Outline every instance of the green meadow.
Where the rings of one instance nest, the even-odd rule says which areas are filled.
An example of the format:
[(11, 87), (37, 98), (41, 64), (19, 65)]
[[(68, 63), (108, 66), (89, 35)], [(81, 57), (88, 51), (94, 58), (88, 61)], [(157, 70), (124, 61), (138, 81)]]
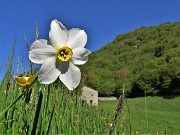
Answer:
[[(179, 108), (180, 97), (171, 97), (173, 96), (165, 97), (154, 97), (148, 96), (150, 97), (129, 98), (125, 101), (128, 101), (124, 105), (123, 112), (119, 118), (119, 123), (117, 123), (123, 127), (121, 132), (128, 134), (130, 133), (130, 129), (132, 134), (180, 134), (180, 106)], [(112, 117), (115, 109), (118, 102), (119, 101), (101, 101), (98, 108), (100, 108), (104, 110), (104, 112), (109, 113)]]

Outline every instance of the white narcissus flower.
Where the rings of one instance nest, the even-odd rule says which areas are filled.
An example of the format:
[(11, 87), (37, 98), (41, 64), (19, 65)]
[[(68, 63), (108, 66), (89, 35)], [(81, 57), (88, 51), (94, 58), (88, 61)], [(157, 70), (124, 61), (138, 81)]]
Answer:
[(87, 62), (88, 58), (88, 56), (91, 52), (83, 47), (85, 46), (85, 45), (87, 41), (87, 36), (84, 30), (79, 29), (75, 28), (68, 30), (65, 27), (62, 23), (57, 21), (58, 20), (54, 20), (51, 22), (51, 26), (49, 34), (49, 39), (50, 43), (48, 43), (48, 41), (43, 39), (37, 40), (33, 42), (30, 48), (29, 55), (29, 59), (33, 62), (38, 64), (42, 64), (42, 65), (38, 74), (38, 80), (43, 84), (49, 84), (53, 82), (59, 77), (60, 80), (66, 85), (69, 90), (72, 90), (78, 86), (80, 82), (81, 77), (81, 73), (79, 69), (76, 65), (81, 65)]

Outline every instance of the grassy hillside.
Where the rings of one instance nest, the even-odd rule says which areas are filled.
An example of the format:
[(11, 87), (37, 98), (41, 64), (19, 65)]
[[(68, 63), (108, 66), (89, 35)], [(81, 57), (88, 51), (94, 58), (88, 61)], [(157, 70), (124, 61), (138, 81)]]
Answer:
[(177, 89), (180, 82), (180, 22), (176, 22), (174, 23), (165, 23), (158, 26), (148, 27), (142, 27), (131, 32), (125, 34), (119, 35), (110, 43), (105, 46), (99, 50), (91, 54), (89, 60), (85, 66), (83, 66), (83, 70), (85, 75), (84, 80), (85, 85), (89, 86), (98, 90), (100, 95), (104, 96), (115, 95), (119, 95), (124, 89), (126, 94), (132, 96), (143, 95), (144, 91), (148, 94), (153, 94), (162, 93), (166, 91)]

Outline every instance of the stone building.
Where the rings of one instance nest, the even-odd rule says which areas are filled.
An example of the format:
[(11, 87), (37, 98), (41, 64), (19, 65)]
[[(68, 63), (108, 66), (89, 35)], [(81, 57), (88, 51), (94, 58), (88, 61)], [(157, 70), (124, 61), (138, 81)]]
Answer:
[(93, 105), (97, 106), (98, 104), (98, 92), (97, 91), (85, 86), (84, 85), (82, 92), (82, 97), (81, 95), (82, 100), (87, 102), (89, 105)]

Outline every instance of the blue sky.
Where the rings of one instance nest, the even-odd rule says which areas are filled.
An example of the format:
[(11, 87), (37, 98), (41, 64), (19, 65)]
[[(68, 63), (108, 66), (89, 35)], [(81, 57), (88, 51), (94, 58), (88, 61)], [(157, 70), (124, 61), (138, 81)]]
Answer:
[(16, 45), (15, 55), (13, 68), (14, 72), (17, 67), (18, 56), (22, 62), (23, 60), (23, 66), (27, 68), (28, 62), (28, 53), (25, 42), (24, 38), (24, 34), (26, 35), (29, 45), (34, 41), (35, 37), (35, 24), (37, 20), (39, 29), (39, 38), (44, 39), (48, 39), (48, 35), (51, 21), (56, 19), (67, 25), (67, 29), (74, 28), (80, 28), (85, 30), (88, 36), (88, 42), (86, 46), (89, 50), (94, 51), (100, 48), (110, 42), (119, 34), (125, 33), (133, 30), (140, 27), (145, 26), (149, 26), (158, 25), (165, 22), (171, 22), (180, 21), (180, 0), (35, 0), (0, 0), (0, 70), (0, 81), (2, 78), (8, 61), (8, 57), (10, 57), (11, 52), (14, 42), (15, 37), (17, 38)]

